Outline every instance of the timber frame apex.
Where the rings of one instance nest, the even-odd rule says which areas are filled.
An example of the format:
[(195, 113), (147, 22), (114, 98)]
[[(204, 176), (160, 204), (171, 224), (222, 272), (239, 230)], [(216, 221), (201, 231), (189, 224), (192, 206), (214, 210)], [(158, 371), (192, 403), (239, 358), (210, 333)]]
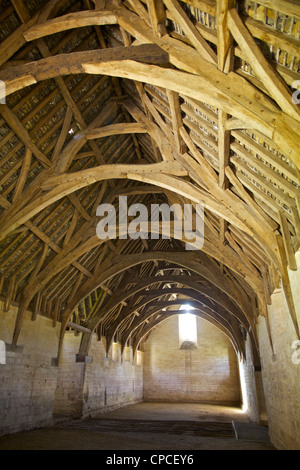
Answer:
[[(283, 286), (295, 332), (299, 335), (298, 319), (290, 288), (289, 271), (298, 271), (297, 255), (300, 245), (300, 112), (295, 85), (300, 79), (300, 4), (291, 0), (238, 0), (98, 0), (37, 2), (13, 0), (11, 6), (0, 5), (0, 98), (1, 141), (0, 146), (0, 294), (4, 299), (5, 312), (14, 301), (19, 305), (13, 341), (18, 342), (27, 309), (32, 310), (32, 319), (44, 315), (61, 324), (60, 348), (67, 325), (78, 325), (84, 333), (80, 354), (87, 355), (90, 335), (85, 329), (106, 335), (109, 341), (116, 335), (124, 345), (129, 338), (136, 347), (168, 315), (159, 308), (151, 315), (138, 287), (161, 277), (154, 290), (165, 289), (171, 277), (178, 290), (192, 281), (201, 306), (199, 313), (228, 333), (237, 351), (243, 355), (243, 342), (239, 326), (242, 318), (247, 318), (244, 327), (257, 345), (255, 327), (259, 315), (264, 316), (272, 343), (268, 306), (275, 288)], [(184, 240), (175, 238), (151, 240), (99, 240), (93, 231), (97, 223), (96, 209), (100, 203), (116, 204), (118, 195), (127, 195), (131, 203), (203, 204), (205, 208), (205, 241), (201, 254), (183, 252)], [(199, 300), (208, 286), (216, 295), (218, 305)], [(127, 299), (116, 295), (123, 284), (134, 294)], [(126, 269), (141, 279), (132, 286)], [(153, 310), (165, 301), (173, 301), (169, 299), (152, 299)]]

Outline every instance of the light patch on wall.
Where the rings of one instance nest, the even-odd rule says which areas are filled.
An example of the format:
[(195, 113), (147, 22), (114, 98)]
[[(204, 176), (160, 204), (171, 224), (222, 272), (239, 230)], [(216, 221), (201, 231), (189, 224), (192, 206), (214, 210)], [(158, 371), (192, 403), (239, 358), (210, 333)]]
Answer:
[(127, 345), (124, 349), (124, 353), (123, 358), (124, 356), (124, 361), (131, 361), (131, 348), (128, 346)]
[(112, 360), (116, 362), (119, 362), (119, 344), (115, 342), (113, 342), (112, 349)]
[(142, 352), (138, 350), (136, 352), (136, 364), (137, 366), (141, 366), (142, 364)]
[(243, 406), (242, 408), (243, 412), (247, 412), (249, 405), (248, 403), (247, 386), (245, 378), (244, 369), (244, 365), (242, 361), (240, 359), (239, 363), (240, 381), (242, 396)]
[(6, 363), (6, 346), (4, 341), (0, 340), (0, 364), (5, 365)]
[(179, 308), (187, 313), (179, 314), (179, 338), (180, 346), (191, 344), (189, 345), (197, 345), (197, 320), (195, 315), (189, 312), (192, 310), (194, 310), (194, 308), (188, 305), (183, 305)]

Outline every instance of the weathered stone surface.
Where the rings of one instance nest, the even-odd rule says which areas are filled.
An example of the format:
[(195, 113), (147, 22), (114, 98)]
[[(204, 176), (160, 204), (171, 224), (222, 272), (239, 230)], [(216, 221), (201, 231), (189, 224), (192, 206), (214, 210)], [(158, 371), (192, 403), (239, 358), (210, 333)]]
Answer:
[(145, 345), (144, 360), (144, 400), (161, 401), (171, 401), (200, 402), (236, 404), (240, 402), (240, 395), (239, 380), (236, 354), (228, 338), (205, 320), (197, 318), (198, 340), (197, 350), (180, 350), (181, 345), (179, 341), (178, 317), (174, 316), (168, 319), (152, 333)]
[(3, 312), (3, 304), (0, 302), (0, 325), (1, 337), (8, 346), (6, 350), (6, 364), (0, 365), (0, 433), (4, 434), (37, 427), (53, 425), (53, 417), (54, 395), (57, 383), (57, 370), (51, 366), (51, 358), (56, 355), (58, 331), (52, 327), (52, 323), (48, 318), (40, 317), (37, 322), (32, 322), (29, 312), (26, 316), (18, 347), (10, 347), (17, 308), (12, 306), (8, 312)]
[[(292, 346), (297, 339), (294, 328), (289, 315), (284, 295), (280, 288), (272, 294), (272, 304), (269, 308), (269, 314), (274, 352), (272, 350), (267, 334), (265, 321), (262, 317), (259, 322), (259, 335), (260, 351), (262, 359), (262, 374), (268, 415), (271, 440), (278, 449), (300, 450), (300, 354), (294, 355), (296, 351)], [(299, 268), (297, 272), (290, 272), (291, 285), (298, 319), (300, 321), (300, 295)], [(296, 257), (298, 265), (300, 267), (300, 251)]]

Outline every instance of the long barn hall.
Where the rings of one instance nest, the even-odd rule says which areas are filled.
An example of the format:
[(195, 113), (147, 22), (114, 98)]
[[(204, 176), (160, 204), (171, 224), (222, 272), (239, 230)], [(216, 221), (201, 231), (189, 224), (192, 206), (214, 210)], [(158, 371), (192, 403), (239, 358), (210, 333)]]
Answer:
[(0, 5), (0, 450), (104, 450), (135, 451), (186, 451), (184, 455), (201, 450), (300, 450), (300, 5), (298, 0), (1, 0)]

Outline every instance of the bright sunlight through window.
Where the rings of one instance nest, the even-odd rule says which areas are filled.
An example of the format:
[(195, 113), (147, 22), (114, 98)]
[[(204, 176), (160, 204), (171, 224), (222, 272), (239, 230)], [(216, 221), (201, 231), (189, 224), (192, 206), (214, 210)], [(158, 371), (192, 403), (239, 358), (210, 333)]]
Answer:
[(180, 344), (188, 342), (188, 343), (192, 343), (197, 344), (197, 327), (196, 316), (189, 311), (195, 309), (188, 305), (183, 305), (179, 308), (187, 313), (179, 314), (179, 338)]

